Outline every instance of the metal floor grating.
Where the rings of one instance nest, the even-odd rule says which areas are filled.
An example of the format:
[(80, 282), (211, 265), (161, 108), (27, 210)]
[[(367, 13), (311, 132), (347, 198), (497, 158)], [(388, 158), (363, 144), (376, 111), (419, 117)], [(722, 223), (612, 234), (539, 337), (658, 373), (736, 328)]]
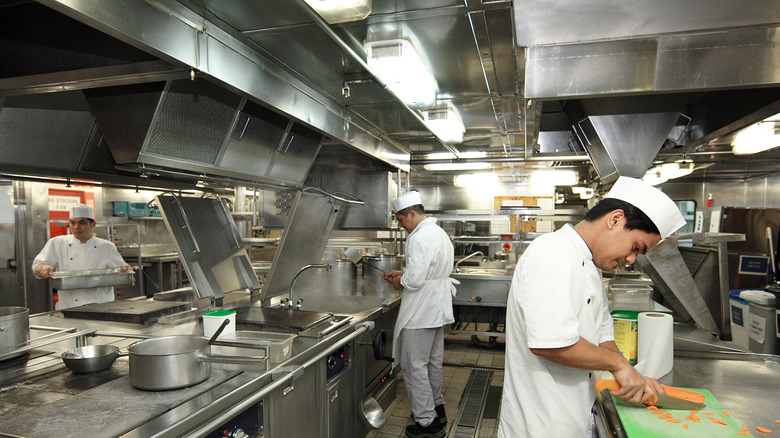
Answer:
[(492, 371), (477, 369), (472, 372), (462, 398), (458, 416), (449, 436), (452, 438), (473, 438), (477, 436), (479, 431), (488, 392), (493, 373)]

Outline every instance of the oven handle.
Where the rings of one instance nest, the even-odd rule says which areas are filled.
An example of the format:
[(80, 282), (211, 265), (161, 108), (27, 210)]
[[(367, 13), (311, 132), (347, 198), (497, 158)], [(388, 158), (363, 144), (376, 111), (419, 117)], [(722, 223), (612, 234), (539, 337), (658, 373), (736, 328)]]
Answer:
[(384, 330), (379, 330), (376, 335), (373, 341), (372, 346), (375, 360), (385, 360), (390, 362), (394, 362), (394, 358), (385, 356), (387, 343), (386, 334)]

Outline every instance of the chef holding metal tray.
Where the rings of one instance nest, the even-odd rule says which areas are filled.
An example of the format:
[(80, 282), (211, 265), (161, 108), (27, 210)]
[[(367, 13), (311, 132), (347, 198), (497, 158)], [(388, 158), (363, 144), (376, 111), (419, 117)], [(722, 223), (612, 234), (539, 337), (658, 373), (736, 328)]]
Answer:
[[(42, 250), (33, 260), (32, 269), (37, 278), (46, 279), (50, 278), (59, 282), (57, 310), (90, 304), (115, 301), (114, 285), (125, 284), (132, 276), (132, 267), (124, 261), (112, 242), (96, 237), (93, 233), (96, 223), (93, 209), (87, 205), (79, 204), (71, 207), (69, 219), (71, 234), (53, 237), (47, 242)], [(63, 275), (66, 271), (70, 275)]]

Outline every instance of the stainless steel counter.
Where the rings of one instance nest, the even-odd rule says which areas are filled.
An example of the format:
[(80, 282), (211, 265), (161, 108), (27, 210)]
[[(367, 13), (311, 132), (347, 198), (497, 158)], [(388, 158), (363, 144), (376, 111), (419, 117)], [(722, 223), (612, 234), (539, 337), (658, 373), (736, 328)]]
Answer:
[[(780, 380), (780, 356), (748, 353), (740, 351), (732, 343), (720, 341), (710, 334), (687, 325), (675, 324), (675, 349), (673, 370), (658, 381), (671, 386), (706, 389), (710, 391), (736, 421), (754, 431), (756, 426), (773, 428), (778, 417), (777, 396), (777, 384)], [(625, 436), (617, 420), (606, 415), (601, 411), (599, 416), (607, 425), (611, 434), (616, 437)], [(600, 408), (609, 411), (608, 401), (605, 405), (598, 402)]]
[[(364, 335), (370, 328), (364, 322), (398, 305), (398, 297), (345, 297), (335, 299), (331, 297), (321, 303), (329, 303), (333, 310), (348, 310), (352, 319), (350, 323), (320, 338), (299, 336), (293, 341), (291, 358), (279, 363), (271, 363), (267, 372), (262, 365), (246, 365), (212, 364), (212, 379), (186, 390), (147, 392), (134, 389), (127, 380), (129, 370), (127, 357), (120, 357), (108, 371), (86, 375), (73, 375), (64, 366), (59, 354), (85, 340), (87, 344), (113, 344), (124, 347), (143, 337), (182, 334), (203, 335), (199, 319), (175, 325), (148, 325), (64, 318), (59, 311), (31, 316), (31, 337), (33, 341), (51, 334), (57, 328), (67, 329), (67, 338), (32, 350), (27, 356), (0, 363), (0, 404), (7, 408), (0, 413), (0, 435), (7, 434), (32, 437), (43, 436), (124, 436), (131, 437), (204, 436), (260, 400), (271, 392), (296, 383), (291, 379), (324, 362), (326, 356), (340, 347)], [(98, 429), (95, 423), (88, 424), (63, 406), (85, 406), (86, 402), (97, 410), (114, 409), (101, 415), (111, 419), (110, 428)], [(6, 414), (14, 417), (24, 415), (25, 425), (7, 421)], [(93, 334), (84, 338), (75, 335), (85, 333)], [(100, 401), (89, 399), (99, 393)], [(46, 387), (41, 381), (57, 388)], [(313, 296), (307, 302), (317, 301)], [(16, 427), (24, 430), (3, 428)], [(117, 434), (109, 431), (123, 431)]]

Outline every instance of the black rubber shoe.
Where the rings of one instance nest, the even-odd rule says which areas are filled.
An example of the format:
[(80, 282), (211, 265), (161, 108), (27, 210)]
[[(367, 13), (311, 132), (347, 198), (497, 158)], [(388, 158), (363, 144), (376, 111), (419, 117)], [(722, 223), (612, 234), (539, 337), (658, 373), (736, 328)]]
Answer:
[(406, 427), (406, 436), (410, 438), (443, 438), (446, 436), (446, 432), (440, 422), (435, 419), (429, 426), (425, 427), (422, 426), (418, 423)]
[(435, 411), (438, 417), (439, 422), (444, 426), (447, 424), (447, 419), (444, 404), (440, 404), (435, 406)]

